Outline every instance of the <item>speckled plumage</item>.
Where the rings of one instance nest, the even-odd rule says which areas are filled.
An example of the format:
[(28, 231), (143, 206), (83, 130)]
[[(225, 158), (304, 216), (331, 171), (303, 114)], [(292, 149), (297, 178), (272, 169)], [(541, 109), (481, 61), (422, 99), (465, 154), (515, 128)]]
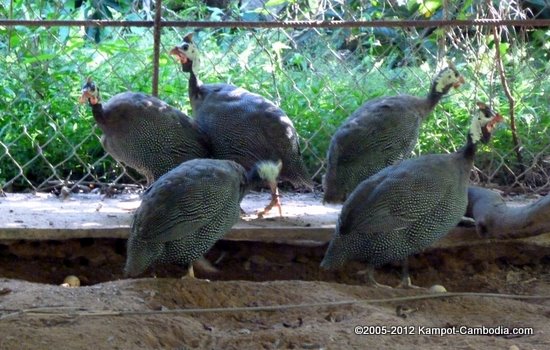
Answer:
[[(374, 267), (394, 261), (402, 260), (413, 254), (420, 252), (451, 230), (460, 220), (466, 211), (469, 177), (473, 164), (475, 143), (469, 134), (467, 144), (460, 151), (450, 154), (434, 154), (406, 160), (398, 164), (387, 167), (359, 184), (344, 203), (335, 232), (320, 266), (330, 269), (342, 267), (347, 260), (361, 260)], [(471, 127), (481, 128), (486, 142), (490, 134), (489, 126), (493, 127), (497, 115), (485, 106), (481, 111), (486, 118), (481, 122), (486, 124)]]
[(280, 176), (281, 180), (287, 180), (295, 186), (301, 186), (312, 187), (312, 183), (302, 160), (298, 142), (298, 136), (292, 122), (285, 113), (271, 102), (259, 95), (250, 92), (244, 89), (227, 84), (206, 84), (201, 86), (196, 99), (192, 99), (193, 114), (200, 127), (212, 140), (212, 148), (214, 157), (222, 159), (231, 159), (249, 169), (259, 160), (281, 160), (283, 165)]
[[(240, 214), (239, 203), (249, 189), (264, 180), (271, 181), (275, 180), (262, 178), (256, 166), (248, 174), (242, 166), (232, 161), (211, 159), (195, 159), (183, 163), (158, 179), (143, 195), (141, 204), (135, 213), (127, 248), (126, 275), (131, 276), (139, 275), (152, 265), (157, 263), (189, 266), (204, 254), (238, 221)], [(271, 167), (278, 167), (275, 163)]]
[[(469, 172), (469, 166), (457, 166), (453, 161), (459, 158), (445, 155), (427, 155), (414, 159), (406, 160), (399, 164), (388, 167), (364, 181), (351, 194), (344, 204), (339, 219), (334, 240), (326, 255), (324, 264), (337, 267), (342, 265), (348, 260), (362, 260), (371, 265), (378, 266), (407, 257), (422, 250), (457, 224), (465, 211), (467, 203), (466, 191)], [(452, 176), (437, 177), (432, 174), (448, 167), (452, 167)]]
[(207, 137), (188, 116), (157, 98), (140, 93), (126, 92), (115, 95), (103, 105), (101, 102), (91, 105), (93, 116), (102, 132), (101, 142), (105, 150), (114, 158), (135, 169), (147, 178), (150, 183), (183, 162), (195, 158), (204, 158), (209, 156), (209, 142)]
[[(384, 168), (410, 156), (416, 144), (422, 122), (427, 118), (438, 102), (449, 90), (453, 86), (457, 86), (464, 80), (454, 68), (446, 68), (440, 72), (434, 80), (430, 92), (426, 98), (422, 98), (406, 95), (378, 98), (367, 102), (354, 112), (340, 127), (332, 138), (327, 157), (327, 170), (323, 180), (324, 194), (324, 201), (331, 203), (342, 203), (360, 182)], [(446, 84), (440, 84), (443, 79)]]
[(174, 49), (173, 53), (181, 57), (185, 55), (186, 63), (181, 65), (183, 70), (190, 73), (189, 82), (189, 97), (193, 110), (193, 116), (202, 130), (211, 138), (213, 158), (234, 160), (249, 170), (259, 160), (282, 161), (282, 169), (280, 175), (280, 179), (291, 182), (294, 186), (312, 188), (312, 182), (302, 159), (298, 141), (298, 135), (290, 118), (278, 107), (272, 102), (261, 96), (230, 84), (204, 84), (197, 78), (193, 60), (198, 60), (198, 52), (189, 35), (183, 44)]

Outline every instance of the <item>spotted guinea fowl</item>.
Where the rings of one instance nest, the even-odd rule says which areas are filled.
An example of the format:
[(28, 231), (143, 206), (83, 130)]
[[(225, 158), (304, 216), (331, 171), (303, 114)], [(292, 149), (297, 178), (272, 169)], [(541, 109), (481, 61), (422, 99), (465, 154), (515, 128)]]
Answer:
[(379, 171), (385, 167), (410, 156), (416, 144), (422, 122), (426, 119), (443, 96), (447, 94), (452, 87), (458, 88), (464, 81), (463, 77), (459, 74), (451, 63), (448, 67), (439, 72), (433, 81), (429, 94), (424, 98), (407, 95), (403, 95), (379, 98), (366, 102), (349, 117), (339, 128), (332, 138), (327, 157), (327, 170), (323, 180), (324, 202), (329, 203), (339, 203), (344, 202), (346, 198), (360, 182)]
[(127, 248), (127, 259), (124, 273), (128, 276), (137, 276), (155, 263), (176, 264), (189, 268), (189, 274), (193, 276), (192, 264), (199, 259), (238, 221), (240, 214), (239, 203), (248, 190), (265, 182), (272, 183), (276, 181), (281, 165), (268, 161), (257, 162), (248, 173), (239, 163), (228, 160), (204, 159), (195, 159), (183, 163), (161, 177), (143, 194), (142, 203), (135, 213)]
[(101, 142), (105, 150), (114, 158), (133, 168), (146, 177), (148, 184), (183, 162), (195, 158), (204, 158), (209, 156), (209, 144), (207, 136), (201, 132), (196, 124), (188, 116), (157, 98), (140, 93), (126, 92), (115, 95), (105, 105), (100, 102), (99, 89), (89, 78), (82, 89), (81, 103), (89, 102), (95, 121), (103, 133)]
[[(200, 54), (192, 39), (192, 34), (187, 34), (182, 44), (172, 49), (171, 53), (179, 59), (183, 71), (190, 73), (189, 80), (189, 97), (193, 111), (193, 115), (202, 130), (211, 138), (213, 158), (234, 160), (249, 170), (259, 160), (282, 161), (280, 179), (289, 181), (296, 187), (304, 187), (312, 190), (312, 182), (304, 165), (299, 147), (298, 136), (292, 122), (284, 112), (272, 102), (259, 95), (233, 85), (221, 83), (215, 84), (204, 84), (197, 78), (197, 74)], [(277, 185), (271, 188), (272, 200), (260, 215), (267, 213), (273, 206), (277, 206), (282, 217)]]
[(328, 269), (340, 268), (347, 260), (359, 260), (367, 263), (369, 281), (376, 285), (373, 274), (375, 267), (391, 262), (401, 260), (403, 264), (403, 277), (400, 285), (404, 287), (412, 287), (408, 273), (407, 257), (421, 251), (446, 234), (460, 221), (466, 210), (469, 178), (478, 141), (488, 142), (495, 124), (503, 120), (501, 116), (482, 103), (478, 103), (480, 111), (472, 120), (467, 137), (467, 143), (457, 152), (449, 154), (432, 154), (405, 160), (398, 164), (387, 167), (364, 181), (354, 190), (344, 204), (332, 239), (320, 267)]

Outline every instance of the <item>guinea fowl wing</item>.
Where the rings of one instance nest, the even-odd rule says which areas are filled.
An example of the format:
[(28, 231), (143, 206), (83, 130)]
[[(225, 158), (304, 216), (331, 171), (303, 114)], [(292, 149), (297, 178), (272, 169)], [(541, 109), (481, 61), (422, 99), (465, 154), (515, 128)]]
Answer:
[[(157, 185), (148, 189), (144, 194), (142, 204), (135, 213), (134, 229), (141, 230), (140, 239), (153, 242), (165, 242), (180, 239), (184, 236), (191, 236), (202, 227), (209, 223), (213, 217), (229, 209), (226, 203), (237, 203), (239, 199), (239, 189), (242, 183), (242, 177), (236, 176), (234, 172), (229, 172), (224, 169), (210, 169), (209, 173), (203, 173), (199, 182), (196, 177), (187, 177), (185, 173), (167, 180), (162, 178), (157, 181)], [(238, 206), (235, 212), (235, 220), (239, 218)], [(167, 199), (177, 197), (176, 203)]]
[(265, 137), (266, 142), (274, 142), (275, 144), (273, 148), (274, 152), (279, 147), (285, 143), (295, 151), (299, 152), (298, 139), (292, 122), (289, 117), (284, 114), (280, 109), (274, 106), (270, 106), (266, 104), (266, 108), (254, 114), (255, 123), (261, 126), (262, 133)]
[[(201, 158), (210, 158), (212, 154), (212, 144), (210, 139), (205, 133), (201, 131), (197, 123), (196, 123), (186, 115), (178, 111), (178, 118), (180, 125), (182, 125), (185, 135), (184, 136), (186, 139), (195, 140), (197, 141), (199, 146), (196, 152), (197, 156)], [(186, 153), (187, 148), (178, 147), (176, 151), (180, 153)], [(185, 143), (186, 140), (181, 140), (179, 141)], [(193, 148), (190, 145), (189, 148)]]
[(353, 121), (341, 127), (336, 133), (331, 145), (330, 156), (330, 160), (334, 162), (334, 166), (347, 164), (356, 162), (357, 154), (366, 154), (371, 146), (368, 140), (375, 136), (374, 129), (363, 126)]
[[(358, 154), (366, 157), (373, 152), (383, 152), (384, 154), (393, 155), (388, 158), (399, 158), (409, 156), (409, 154), (404, 154), (411, 149), (410, 139), (415, 139), (417, 129), (410, 127), (420, 122), (413, 120), (409, 123), (403, 123), (403, 110), (394, 105), (378, 105), (379, 109), (363, 111), (368, 115), (354, 117), (352, 116), (349, 121), (338, 130), (334, 140), (335, 144), (332, 151), (339, 164), (352, 163), (357, 161)], [(390, 164), (395, 159), (389, 159)]]
[(441, 168), (443, 161), (448, 169), (453, 167), (443, 156), (427, 157), (405, 161), (399, 165), (388, 167), (361, 183), (352, 194), (344, 206), (339, 221), (338, 231), (340, 235), (388, 232), (410, 229), (415, 223), (433, 212), (442, 201), (449, 200), (449, 193), (441, 189), (443, 179), (435, 175), (434, 171)]
[(243, 109), (243, 106), (250, 105), (250, 103), (243, 103), (240, 101), (246, 98), (249, 93), (248, 91), (230, 84), (216, 83), (202, 85), (200, 86), (200, 96), (191, 99), (193, 110), (193, 114), (197, 117), (220, 118), (221, 116), (230, 117), (239, 117), (242, 115), (239, 111)]

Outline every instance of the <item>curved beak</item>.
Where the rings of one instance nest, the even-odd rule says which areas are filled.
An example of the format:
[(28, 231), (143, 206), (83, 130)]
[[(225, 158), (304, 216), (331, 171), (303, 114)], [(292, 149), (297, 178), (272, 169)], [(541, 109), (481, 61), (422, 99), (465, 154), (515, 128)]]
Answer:
[(453, 86), (455, 89), (460, 87), (461, 85), (465, 83), (465, 80), (463, 76), (462, 75), (459, 77), (459, 81), (454, 84), (453, 85)]
[(185, 54), (181, 47), (177, 46), (175, 46), (169, 53), (172, 55), (176, 56), (176, 57), (180, 62), (182, 64), (186, 64), (189, 60), (187, 56)]
[(98, 103), (99, 101), (99, 97), (97, 89), (90, 80), (83, 87), (81, 91), (81, 95), (78, 102), (82, 104), (88, 102), (93, 105)]
[(89, 88), (86, 87), (81, 90), (81, 95), (79, 98), (79, 103), (82, 104), (86, 103), (87, 101), (93, 97), (94, 97), (92, 92), (91, 92)]
[(487, 143), (490, 139), (493, 132), (497, 124), (504, 121), (503, 116), (498, 113), (494, 111), (487, 105), (481, 102), (477, 102), (477, 106), (489, 117), (492, 119), (482, 128), (482, 142)]
[(498, 124), (504, 121), (504, 118), (499, 113), (495, 113), (495, 115), (491, 120), (486, 126), (486, 129), (490, 132), (492, 132), (497, 124)]

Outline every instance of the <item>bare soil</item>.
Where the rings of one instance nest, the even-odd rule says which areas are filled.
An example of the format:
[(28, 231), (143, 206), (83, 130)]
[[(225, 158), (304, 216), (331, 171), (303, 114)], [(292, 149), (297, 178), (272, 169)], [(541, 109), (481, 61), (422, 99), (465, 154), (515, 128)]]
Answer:
[[(184, 271), (176, 266), (161, 266), (138, 279), (121, 279), (125, 256), (125, 239), (87, 239), (55, 241), (0, 241), (0, 349), (354, 349), (408, 349), (412, 348), (433, 349), (515, 349), (550, 349), (550, 299), (520, 300), (474, 296), (402, 301), (371, 304), (362, 302), (372, 299), (429, 294), (427, 289), (403, 290), (371, 287), (364, 284), (364, 275), (357, 273), (365, 266), (352, 262), (343, 271), (331, 272), (321, 271), (318, 267), (326, 246), (300, 246), (251, 242), (219, 241), (206, 257), (220, 270), (216, 273), (200, 269), (195, 272), (200, 279), (180, 279)], [(414, 283), (423, 287), (441, 284), (450, 292), (484, 292), (529, 295), (550, 295), (550, 249), (504, 242), (485, 246), (430, 250), (411, 259), (411, 275)], [(175, 310), (202, 308), (225, 308), (336, 302), (353, 301), (357, 303), (336, 306), (316, 305), (268, 311), (250, 311), (234, 310), (203, 313), (169, 312)], [(449, 327), (453, 326), (492, 327), (499, 327), (496, 334), (474, 335), (425, 335), (432, 327)], [(389, 265), (377, 270), (377, 278), (381, 283), (397, 285), (401, 268), (396, 265)], [(355, 335), (355, 326), (381, 326), (380, 332), (416, 333), (405, 335)], [(67, 275), (77, 275), (83, 285), (74, 289), (59, 286)], [(504, 334), (513, 327), (531, 327), (533, 335)]]

